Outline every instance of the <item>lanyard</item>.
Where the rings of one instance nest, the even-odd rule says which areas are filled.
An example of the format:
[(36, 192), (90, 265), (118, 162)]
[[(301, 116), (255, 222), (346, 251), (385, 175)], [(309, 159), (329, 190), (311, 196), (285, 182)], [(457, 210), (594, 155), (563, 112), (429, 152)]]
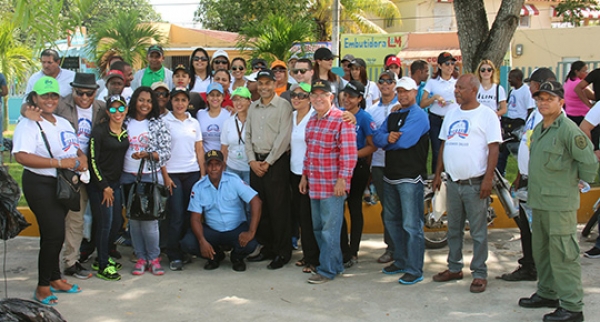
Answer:
[[(242, 133), (244, 129), (245, 123), (246, 122), (240, 122), (242, 121), (238, 119), (240, 118), (236, 115), (236, 119), (235, 122), (238, 135), (238, 144), (243, 145), (241, 144), (245, 144), (245, 143), (242, 137)], [(242, 125), (240, 129), (239, 125), (238, 120)]]

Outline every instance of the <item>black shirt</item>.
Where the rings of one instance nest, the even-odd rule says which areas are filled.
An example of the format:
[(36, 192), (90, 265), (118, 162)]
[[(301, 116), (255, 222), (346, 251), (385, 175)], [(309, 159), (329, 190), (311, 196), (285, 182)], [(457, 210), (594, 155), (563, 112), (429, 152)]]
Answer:
[(124, 158), (129, 146), (129, 141), (127, 132), (124, 127), (120, 135), (113, 133), (110, 129), (108, 120), (95, 126), (91, 133), (89, 153), (89, 166), (91, 174), (91, 181), (98, 186), (102, 192), (111, 183), (119, 182), (123, 170)]
[(592, 71), (588, 74), (584, 80), (593, 86), (593, 90), (595, 95), (595, 101), (600, 101), (600, 68), (597, 68)]

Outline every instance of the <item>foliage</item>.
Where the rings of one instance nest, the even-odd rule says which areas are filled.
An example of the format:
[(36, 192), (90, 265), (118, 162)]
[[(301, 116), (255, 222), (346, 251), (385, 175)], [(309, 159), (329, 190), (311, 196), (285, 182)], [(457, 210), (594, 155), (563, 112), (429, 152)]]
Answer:
[(293, 18), (277, 14), (269, 14), (264, 19), (247, 23), (240, 32), (240, 38), (237, 45), (240, 50), (250, 47), (254, 48), (253, 57), (260, 57), (272, 61), (276, 59), (287, 61), (291, 54), (289, 50), (295, 42), (305, 42), (314, 40), (314, 25), (308, 20), (301, 17)]
[(598, 8), (599, 4), (598, 0), (564, 0), (557, 4), (555, 9), (558, 16), (562, 16), (563, 22), (570, 22), (573, 26), (578, 27), (583, 19), (581, 11), (588, 8)]
[(13, 23), (10, 15), (6, 14), (2, 18), (0, 22), (0, 58), (0, 72), (4, 74), (8, 82), (25, 83), (30, 69), (34, 65), (32, 49), (20, 43), (15, 36), (16, 30), (17, 29)]
[(133, 10), (128, 11), (122, 11), (111, 17), (99, 24), (97, 28), (90, 30), (87, 48), (91, 53), (94, 53), (99, 66), (102, 68), (102, 63), (106, 64), (103, 59), (111, 53), (119, 54), (124, 60), (131, 63), (134, 67), (138, 67), (142, 66), (146, 55), (146, 51), (149, 46), (156, 43), (162, 44), (165, 40), (158, 30), (148, 23), (143, 23), (139, 13)]

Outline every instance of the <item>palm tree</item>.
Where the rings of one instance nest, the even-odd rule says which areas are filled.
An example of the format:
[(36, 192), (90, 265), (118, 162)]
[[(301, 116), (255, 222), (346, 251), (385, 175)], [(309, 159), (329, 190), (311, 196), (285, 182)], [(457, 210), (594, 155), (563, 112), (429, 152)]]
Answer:
[[(399, 10), (392, 0), (339, 0), (341, 9), (340, 18), (340, 26), (343, 31), (347, 33), (385, 33), (387, 32), (369, 19), (368, 16), (374, 16), (393, 23), (399, 22), (400, 16)], [(319, 40), (330, 40), (332, 29), (332, 12), (333, 0), (309, 0), (309, 6), (308, 10), (317, 25), (318, 35)]]
[(139, 13), (134, 10), (120, 11), (116, 16), (108, 18), (100, 27), (89, 32), (88, 50), (95, 55), (100, 70), (104, 70), (106, 66), (106, 57), (110, 57), (113, 53), (121, 56), (135, 68), (139, 68), (143, 65), (146, 55), (146, 51), (149, 46), (153, 44), (162, 44), (165, 40), (162, 34), (154, 27), (151, 24), (142, 22)]
[(250, 47), (253, 48), (253, 57), (261, 57), (271, 61), (278, 59), (287, 61), (291, 54), (289, 50), (296, 42), (303, 42), (314, 41), (315, 37), (314, 26), (310, 20), (299, 17), (293, 18), (271, 13), (264, 20), (250, 22), (245, 25), (240, 32), (240, 38), (237, 45), (240, 50)]

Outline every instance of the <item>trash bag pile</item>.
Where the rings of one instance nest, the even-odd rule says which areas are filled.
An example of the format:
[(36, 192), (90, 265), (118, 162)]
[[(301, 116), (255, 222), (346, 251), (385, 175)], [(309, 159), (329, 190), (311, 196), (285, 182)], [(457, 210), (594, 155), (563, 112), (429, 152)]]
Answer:
[(12, 298), (0, 300), (0, 322), (62, 322), (66, 321), (54, 308), (48, 307), (34, 301)]
[(0, 240), (6, 240), (11, 239), (17, 236), (24, 229), (31, 225), (17, 209), (18, 202), (20, 198), (21, 194), (19, 187), (16, 181), (9, 175), (8, 170), (5, 166), (0, 166)]

